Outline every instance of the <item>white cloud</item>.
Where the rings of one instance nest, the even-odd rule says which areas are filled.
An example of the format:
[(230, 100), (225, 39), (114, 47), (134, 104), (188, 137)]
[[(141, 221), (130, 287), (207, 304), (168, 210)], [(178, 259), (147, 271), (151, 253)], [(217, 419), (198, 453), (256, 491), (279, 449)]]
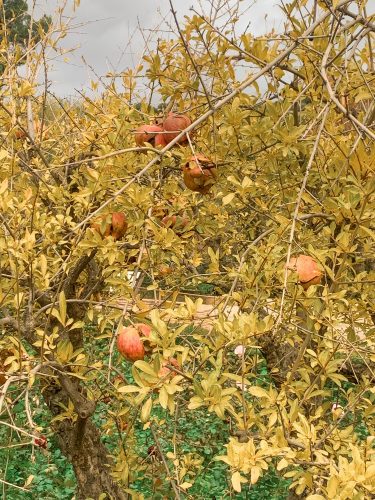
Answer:
[[(63, 41), (62, 45), (66, 50), (75, 47), (74, 53), (67, 56), (69, 60), (65, 61), (61, 57), (54, 61), (48, 77), (52, 80), (52, 91), (61, 96), (74, 94), (76, 89), (89, 89), (90, 79), (96, 80), (95, 76), (83, 62), (82, 57), (98, 76), (103, 76), (109, 71), (121, 71), (128, 67), (134, 67), (139, 61), (145, 46), (144, 37), (152, 39), (157, 28), (163, 30), (162, 36), (170, 36), (168, 24), (175, 27), (168, 0), (81, 0), (79, 7), (73, 12), (73, 0), (69, 0), (64, 14), (68, 17), (72, 16), (71, 26), (76, 26)], [(276, 0), (263, 0), (253, 5), (253, 0), (246, 0), (240, 3), (242, 9), (252, 6), (240, 19), (239, 26), (242, 30), (249, 25), (248, 29), (256, 35), (274, 27), (280, 28), (281, 10), (275, 6)], [(191, 14), (190, 6), (199, 12), (209, 13), (210, 5), (207, 0), (172, 0), (181, 25), (183, 21), (183, 16)], [(62, 1), (56, 0), (37, 0), (35, 10), (36, 18), (43, 13), (53, 14)], [(214, 0), (215, 5), (224, 4), (223, 0)], [(29, 0), (30, 6), (33, 0)]]

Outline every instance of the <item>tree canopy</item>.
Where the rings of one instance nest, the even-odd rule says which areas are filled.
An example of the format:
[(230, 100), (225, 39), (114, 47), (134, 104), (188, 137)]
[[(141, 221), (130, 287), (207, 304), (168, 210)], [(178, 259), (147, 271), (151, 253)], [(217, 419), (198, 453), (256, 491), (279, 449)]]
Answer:
[[(57, 45), (52, 24), (39, 40), (28, 40), (28, 78), (20, 77), (8, 51), (0, 102), (1, 149), (0, 194), (0, 430), (9, 448), (20, 445), (48, 453), (57, 446), (73, 465), (77, 483), (76, 498), (143, 498), (136, 482), (145, 477), (151, 480), (153, 495), (180, 498), (201, 498), (195, 487), (199, 477), (220, 463), (228, 477), (224, 495), (244, 498), (271, 472), (289, 483), (290, 498), (329, 499), (371, 498), (375, 492), (374, 439), (374, 371), (375, 129), (374, 16), (367, 13), (370, 2), (344, 0), (282, 3), (286, 30), (257, 37), (241, 28), (241, 14), (252, 2), (229, 1), (212, 3), (212, 9), (193, 12), (182, 24), (174, 10), (175, 34), (169, 41), (159, 36), (156, 48), (146, 50), (141, 65), (107, 77), (104, 91), (92, 98), (85, 94), (78, 103), (57, 98), (38, 85), (36, 68), (49, 65), (38, 49)], [(189, 440), (181, 425), (202, 414), (220, 424), (226, 446), (215, 446), (215, 439), (204, 441), (210, 457), (186, 451)], [(158, 147), (151, 133), (139, 142), (138, 126), (156, 124), (164, 135), (169, 112), (189, 118)], [(122, 357), (116, 340), (129, 326), (138, 350)], [(147, 435), (152, 445), (144, 454), (139, 435)], [(299, 269), (300, 255), (312, 267)], [(210, 301), (209, 316), (199, 314)], [(23, 413), (13, 410), (22, 401)], [(61, 37), (67, 28), (59, 24)]]

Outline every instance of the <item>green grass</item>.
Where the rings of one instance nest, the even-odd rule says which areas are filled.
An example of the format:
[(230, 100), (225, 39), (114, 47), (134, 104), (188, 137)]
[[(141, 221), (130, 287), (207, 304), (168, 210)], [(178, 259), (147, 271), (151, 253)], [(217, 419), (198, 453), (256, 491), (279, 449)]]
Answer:
[[(176, 432), (177, 456), (200, 457), (201, 463), (191, 469), (184, 480), (194, 484), (188, 491), (190, 499), (221, 499), (230, 498), (230, 479), (228, 466), (223, 462), (213, 460), (218, 455), (225, 454), (225, 446), (230, 436), (228, 423), (222, 421), (214, 414), (209, 414), (205, 408), (188, 412), (181, 401), (176, 420), (160, 407), (156, 407), (152, 414), (156, 422), (164, 421), (160, 444), (164, 455), (173, 451), (173, 436)], [(31, 446), (6, 449), (0, 449), (0, 478), (19, 486), (23, 486), (25, 481), (30, 475), (34, 476), (29, 493), (10, 487), (6, 489), (7, 498), (11, 500), (71, 500), (75, 490), (75, 478), (72, 467), (60, 451), (49, 429), (45, 429), (44, 434), (49, 435), (47, 449), (43, 450), (35, 447), (35, 455), (31, 456)], [(143, 424), (137, 421), (134, 430), (137, 454), (143, 459), (143, 468), (131, 482), (130, 488), (143, 494), (146, 499), (174, 498), (170, 484), (166, 479), (166, 474), (163, 462), (148, 458), (148, 448), (155, 444), (151, 431), (143, 429)], [(254, 486), (243, 485), (243, 493), (231, 497), (240, 499), (275, 500), (283, 500), (287, 498), (288, 483), (271, 468)], [(36, 423), (42, 426), (50, 420), (49, 411), (41, 402), (39, 407), (33, 407), (34, 412), (33, 417)], [(96, 425), (103, 427), (107, 421), (108, 406), (100, 402), (93, 417)], [(102, 438), (110, 451), (116, 453), (116, 449), (119, 444), (118, 434), (116, 430), (111, 433)], [(10, 440), (9, 428), (0, 425), (0, 442), (3, 446), (12, 441), (13, 444), (19, 441), (14, 432)], [(26, 420), (23, 402), (21, 401), (15, 406), (16, 425), (26, 427)], [(257, 383), (261, 385), (269, 385), (269, 378), (265, 366), (259, 364)], [(104, 340), (97, 343), (96, 356), (100, 359), (106, 356), (108, 343)], [(120, 369), (131, 384), (132, 379), (129, 362), (120, 361)], [(154, 482), (158, 476), (163, 481), (155, 487)], [(172, 461), (168, 459), (170, 470), (174, 470)], [(0, 498), (2, 498), (2, 487), (0, 483)], [(89, 327), (92, 333), (96, 333)]]

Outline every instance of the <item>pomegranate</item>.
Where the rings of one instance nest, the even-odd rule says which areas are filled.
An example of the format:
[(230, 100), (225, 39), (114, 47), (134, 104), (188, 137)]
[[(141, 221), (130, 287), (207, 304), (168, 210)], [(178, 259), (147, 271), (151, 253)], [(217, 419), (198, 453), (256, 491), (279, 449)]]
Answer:
[(160, 219), (167, 215), (168, 211), (166, 207), (161, 204), (159, 204), (152, 207), (151, 211), (151, 215), (156, 218)]
[(137, 323), (133, 325), (138, 331), (141, 336), (149, 338), (148, 337), (150, 336), (151, 332), (151, 328), (149, 325), (142, 323)]
[[(18, 125), (13, 129), (12, 134), (14, 138), (22, 140), (28, 138), (28, 134), (25, 132), (28, 132), (28, 126), (26, 123), (23, 127), (23, 131)], [(35, 140), (39, 140), (41, 132), (41, 123), (40, 121), (37, 117), (33, 122), (33, 129), (35, 137)], [(43, 139), (47, 139), (49, 138), (49, 134), (47, 130), (46, 129), (46, 125), (44, 122), (43, 126), (42, 137)]]
[(160, 149), (164, 148), (167, 144), (166, 140), (165, 139), (165, 135), (163, 134), (157, 134), (154, 141), (154, 145), (156, 148), (160, 148)]
[(216, 165), (209, 159), (200, 154), (196, 154), (195, 156), (191, 157), (183, 167), (183, 179), (186, 187), (193, 191), (203, 194), (207, 194), (215, 182), (217, 173)]
[(110, 233), (116, 241), (117, 240), (122, 239), (125, 234), (128, 227), (128, 223), (127, 223), (125, 214), (121, 212), (114, 212), (112, 215), (112, 223)]
[(310, 285), (315, 285), (320, 283), (322, 275), (319, 269), (316, 261), (311, 257), (307, 255), (299, 255), (299, 256), (291, 258), (289, 264), (287, 268), (296, 272), (298, 275), (300, 283), (304, 289), (304, 291), (308, 289)]
[(38, 436), (40, 437), (34, 437), (34, 445), (41, 448), (46, 449), (47, 447), (47, 440), (46, 436), (42, 435)]
[(131, 361), (144, 360), (145, 351), (144, 346), (136, 327), (130, 326), (128, 327), (124, 327), (119, 333), (117, 340), (117, 346), (119, 351), (127, 360)]
[(151, 328), (149, 325), (142, 323), (137, 323), (132, 326), (136, 328), (141, 338), (142, 337), (146, 337), (140, 340), (144, 343), (145, 354), (151, 354), (153, 350), (153, 342), (150, 340)]
[(4, 366), (4, 363), (7, 358), (13, 355), (13, 354), (10, 350), (6, 349), (2, 349), (1, 351), (0, 349), (0, 386), (1, 386), (6, 382), (7, 378), (7, 376), (5, 372), (7, 372), (7, 368), (9, 368), (9, 366)]
[(135, 139), (136, 145), (140, 147), (144, 146), (146, 142), (151, 144), (152, 146), (156, 147), (160, 146), (164, 147), (166, 144), (164, 138), (163, 129), (161, 126), (154, 124), (150, 125), (142, 125), (136, 130), (135, 135)]
[(175, 372), (174, 372), (169, 368), (165, 365), (170, 365), (174, 367), (179, 370), (181, 369), (179, 364), (176, 358), (171, 357), (163, 362), (161, 367), (158, 373), (159, 378), (162, 378), (167, 380), (172, 378), (174, 376)]
[(121, 416), (118, 420), (117, 422), (119, 427), (121, 431), (126, 431), (128, 427), (129, 423), (124, 416)]
[(161, 265), (158, 269), (159, 274), (162, 276), (167, 276), (173, 273), (173, 268), (169, 266), (165, 265)]
[[(121, 212), (114, 212), (110, 218), (111, 222), (110, 224), (108, 220), (110, 216), (102, 216), (95, 222), (91, 226), (91, 228), (99, 233), (103, 237), (113, 236), (116, 241), (120, 239), (125, 235), (128, 225), (125, 214)], [(102, 224), (107, 221), (105, 225)]]
[[(190, 119), (187, 115), (181, 115), (171, 112), (163, 122), (164, 134), (164, 138), (167, 145), (170, 142), (176, 137), (178, 136), (180, 132), (188, 127), (192, 123)], [(186, 133), (178, 141), (178, 143), (182, 144), (188, 141)]]
[(189, 224), (189, 220), (187, 217), (183, 217), (176, 215), (168, 215), (162, 218), (162, 224), (167, 227), (173, 228), (177, 234), (181, 233), (185, 227)]

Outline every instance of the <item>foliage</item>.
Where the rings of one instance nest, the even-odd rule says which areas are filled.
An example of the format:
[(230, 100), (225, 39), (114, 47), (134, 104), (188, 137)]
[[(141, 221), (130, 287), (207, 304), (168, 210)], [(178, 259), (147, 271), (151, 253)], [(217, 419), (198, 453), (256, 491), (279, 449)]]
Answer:
[[(34, 71), (42, 62), (36, 46), (29, 47), (29, 77), (19, 78), (15, 64), (5, 66), (6, 85), (1, 88), (0, 125), (2, 132), (0, 184), (0, 374), (4, 397), (0, 397), (0, 425), (14, 430), (6, 446), (18, 445), (25, 434), (35, 445), (48, 428), (48, 448), (58, 446), (72, 464), (77, 478), (77, 498), (98, 497), (103, 491), (120, 500), (127, 493), (193, 498), (212, 487), (212, 476), (223, 486), (225, 470), (229, 472), (226, 495), (248, 495), (275, 476), (280, 489), (289, 484), (296, 495), (314, 499), (370, 498), (375, 494), (373, 373), (375, 210), (373, 32), (363, 1), (316, 2), (311, 12), (309, 2), (291, 2), (283, 7), (289, 32), (255, 38), (249, 31), (239, 35), (240, 2), (227, 1), (228, 17), (191, 15), (172, 40), (159, 39), (157, 50), (145, 52), (142, 65), (113, 78), (103, 94), (72, 104), (39, 93)], [(134, 147), (134, 132), (142, 123), (160, 120), (170, 110), (187, 113), (193, 122), (187, 145), (168, 144), (164, 149)], [(216, 163), (219, 175), (208, 195), (193, 193), (183, 185), (181, 167), (197, 152)], [(116, 336), (121, 326), (144, 321), (152, 327), (151, 337), (145, 341), (146, 357), (130, 365), (116, 353)], [(303, 288), (296, 274), (286, 269), (291, 257), (302, 254), (314, 257), (324, 277), (322, 283)], [(96, 217), (125, 212), (129, 227), (123, 241), (102, 235), (92, 225)], [(197, 319), (203, 300), (192, 295), (180, 300), (182, 290), (215, 291), (218, 317)], [(180, 226), (162, 223), (166, 215), (188, 221)], [(145, 99), (137, 84), (142, 78), (151, 92)], [(50, 410), (37, 419), (40, 397)], [(57, 40), (46, 33), (44, 47), (57, 46)], [(15, 420), (17, 403), (25, 408), (24, 418)], [(210, 428), (221, 433), (217, 443), (208, 438)], [(164, 106), (150, 106), (156, 94)], [(243, 80), (244, 66), (250, 76)], [(180, 368), (170, 364), (175, 357)], [(61, 38), (67, 29), (60, 25)]]
[[(44, 34), (47, 33), (52, 21), (51, 17), (44, 15), (38, 20), (34, 20), (28, 12), (28, 6), (26, 0), (2, 0), (1, 5), (0, 36), (0, 42), (9, 44), (13, 49), (27, 46), (29, 42), (29, 38), (36, 42), (40, 41)], [(6, 62), (0, 58), (0, 73), (3, 73)], [(16, 58), (19, 58), (18, 63), (23, 64), (21, 51)]]

